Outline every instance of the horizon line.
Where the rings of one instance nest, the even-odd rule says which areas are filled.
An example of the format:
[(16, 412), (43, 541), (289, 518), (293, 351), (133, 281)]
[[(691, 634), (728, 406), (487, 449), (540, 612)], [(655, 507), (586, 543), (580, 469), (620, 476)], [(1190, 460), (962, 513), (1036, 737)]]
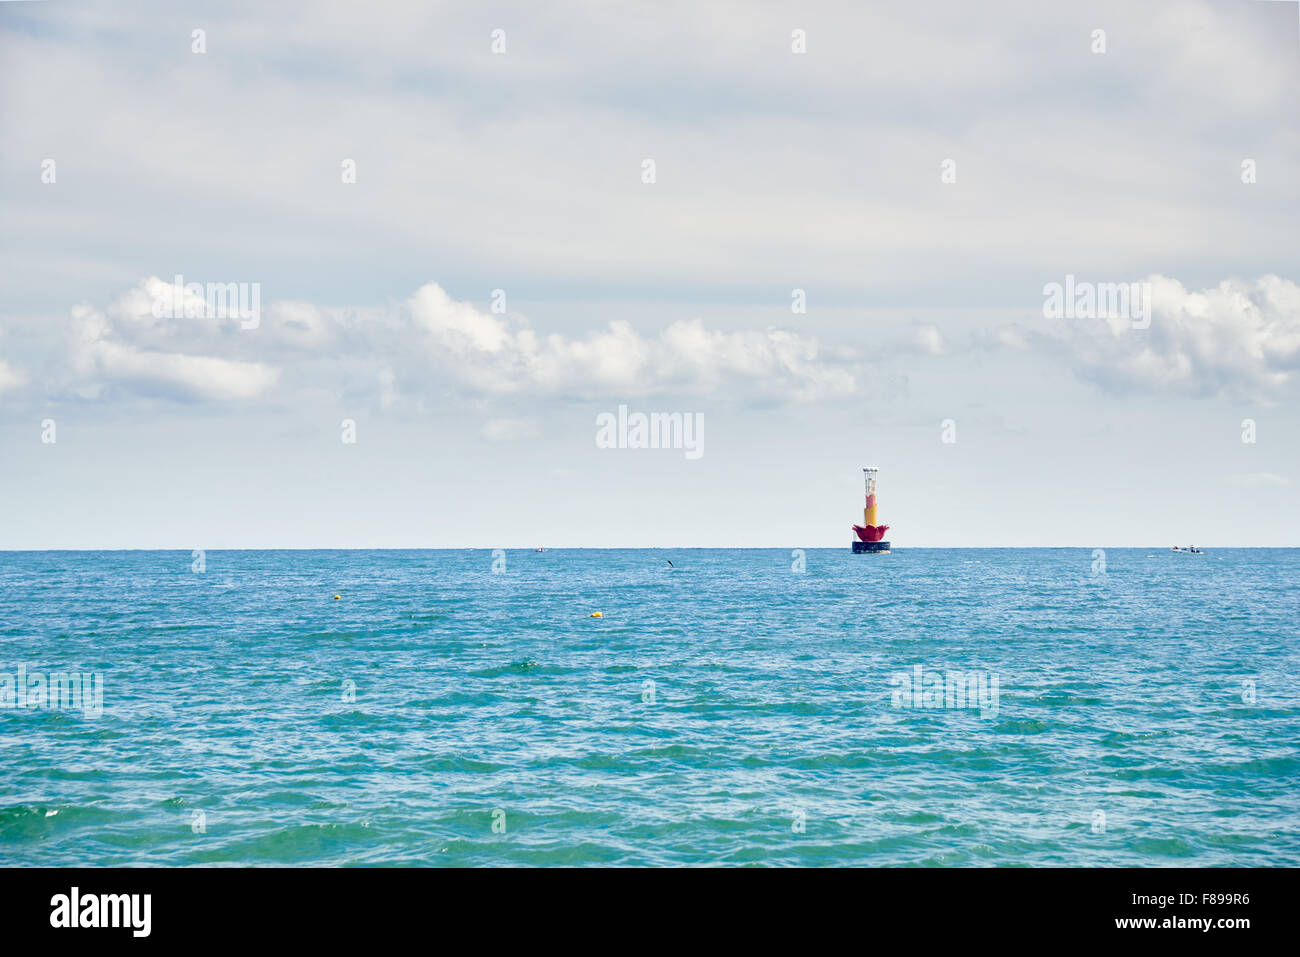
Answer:
[[(661, 545), (634, 546), (626, 545), (561, 545), (557, 546), (511, 545), (447, 545), (355, 546), (278, 545), (274, 546), (227, 546), (196, 548), (189, 546), (64, 546), (18, 547), (0, 546), (0, 553), (75, 552), (111, 552), (124, 551), (157, 552), (288, 551), (482, 551), (503, 550), (526, 551), (597, 550), (661, 551), (714, 550), (780, 550), (803, 549), (849, 551), (849, 547), (841, 545), (685, 545), (681, 546)], [(1024, 545), (925, 545), (893, 546), (891, 551), (918, 550), (977, 550), (1092, 549), (1096, 548), (1174, 550), (1171, 545), (1129, 544), (1093, 544)], [(1290, 545), (1195, 545), (1199, 549), (1241, 550), (1260, 549), (1300, 549), (1300, 544)]]

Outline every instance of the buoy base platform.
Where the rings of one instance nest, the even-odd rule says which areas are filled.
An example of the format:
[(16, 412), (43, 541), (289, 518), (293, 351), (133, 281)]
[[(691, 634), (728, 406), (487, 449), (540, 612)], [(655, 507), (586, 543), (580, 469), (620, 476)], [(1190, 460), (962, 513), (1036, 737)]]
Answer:
[(866, 542), (858, 540), (851, 543), (853, 554), (863, 553), (886, 554), (890, 554), (890, 542), (886, 541)]

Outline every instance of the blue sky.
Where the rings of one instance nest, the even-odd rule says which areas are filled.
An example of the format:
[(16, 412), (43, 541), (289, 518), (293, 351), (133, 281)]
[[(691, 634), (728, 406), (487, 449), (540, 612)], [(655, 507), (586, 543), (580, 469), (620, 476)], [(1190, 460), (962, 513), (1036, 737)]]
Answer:
[[(0, 492), (8, 503), (0, 547), (590, 546), (846, 546), (861, 505), (861, 465), (881, 466), (881, 514), (896, 545), (1295, 545), (1299, 423), (1300, 19), (1295, 2), (1172, 3), (688, 4), (264, 5), (6, 3), (0, 12)], [(1149, 282), (1151, 324), (1043, 317), (1044, 285), (1069, 276), (1096, 283)], [(596, 416), (618, 409), (704, 414), (704, 451), (596, 448)], [(262, 314), (255, 330), (226, 317), (154, 317), (159, 287), (180, 273), (187, 281), (259, 284)], [(343, 419), (355, 422), (356, 443), (341, 442)]]

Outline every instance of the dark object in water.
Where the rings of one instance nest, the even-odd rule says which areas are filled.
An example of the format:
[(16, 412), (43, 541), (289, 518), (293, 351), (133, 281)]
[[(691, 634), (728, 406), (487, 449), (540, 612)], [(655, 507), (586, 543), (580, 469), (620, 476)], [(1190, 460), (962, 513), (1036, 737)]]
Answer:
[(853, 553), (866, 553), (889, 554), (891, 550), (889, 541), (878, 541), (870, 542), (858, 540), (851, 543)]

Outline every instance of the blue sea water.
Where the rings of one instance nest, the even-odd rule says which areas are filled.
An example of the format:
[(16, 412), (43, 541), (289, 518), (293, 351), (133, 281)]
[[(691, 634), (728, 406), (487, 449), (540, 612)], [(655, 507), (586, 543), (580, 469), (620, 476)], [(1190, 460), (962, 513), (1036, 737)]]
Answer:
[[(0, 865), (1300, 865), (1299, 550), (1215, 550), (1201, 557), (1154, 549), (898, 550), (890, 556), (853, 555), (845, 550), (211, 551), (197, 572), (190, 552), (0, 552), (0, 697), (5, 673), (100, 672), (103, 714), (68, 707), (0, 706)], [(899, 675), (983, 675), (983, 710), (935, 695), (909, 706)]]

